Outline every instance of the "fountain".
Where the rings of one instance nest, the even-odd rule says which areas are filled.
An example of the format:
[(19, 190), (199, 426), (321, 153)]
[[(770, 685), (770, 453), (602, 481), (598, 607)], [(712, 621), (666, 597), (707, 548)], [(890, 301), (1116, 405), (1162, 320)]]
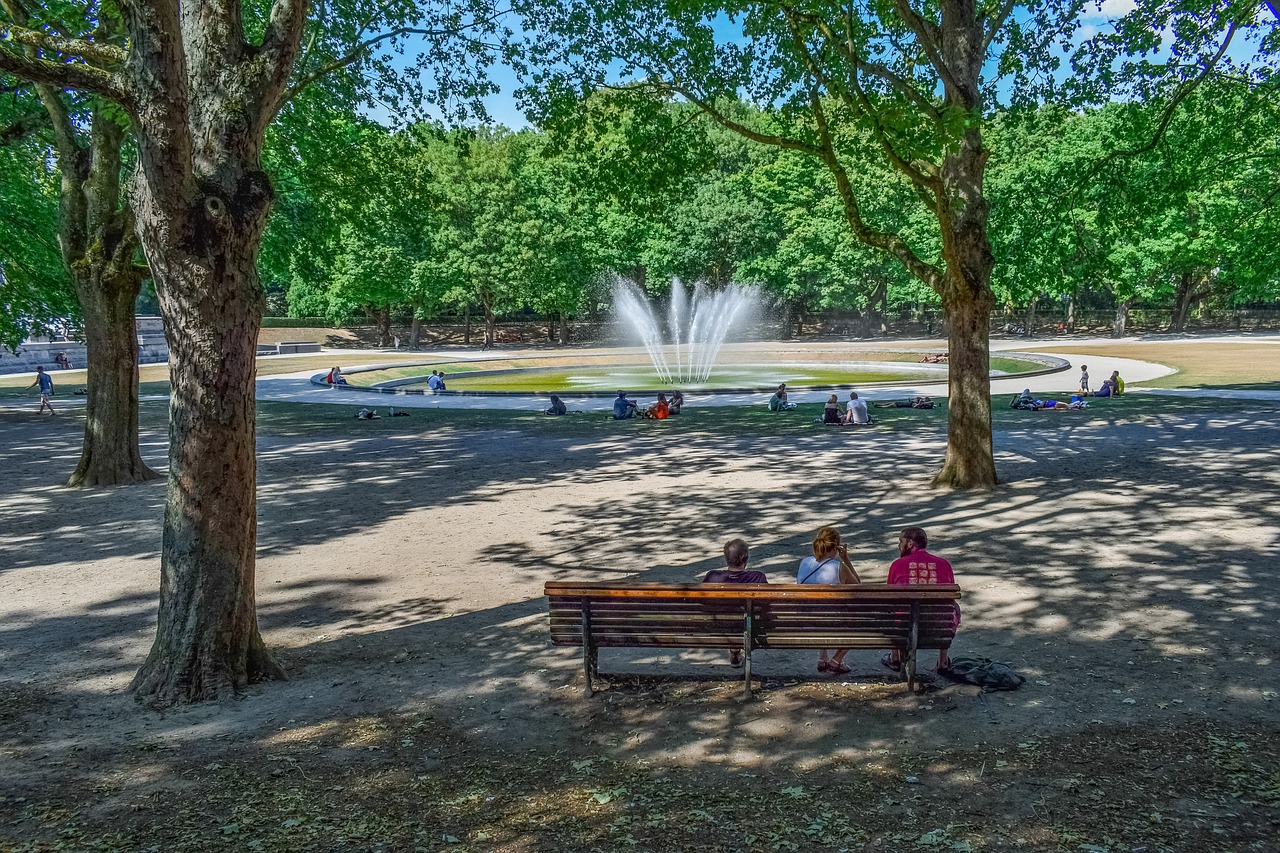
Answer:
[(668, 337), (664, 338), (658, 319), (648, 298), (636, 283), (615, 275), (613, 279), (614, 308), (617, 318), (641, 339), (659, 379), (666, 384), (701, 384), (706, 382), (713, 370), (718, 354), (734, 324), (747, 318), (759, 304), (758, 288), (734, 285), (717, 292), (711, 292), (700, 282), (696, 283), (691, 297), (682, 281), (673, 277), (668, 312)]

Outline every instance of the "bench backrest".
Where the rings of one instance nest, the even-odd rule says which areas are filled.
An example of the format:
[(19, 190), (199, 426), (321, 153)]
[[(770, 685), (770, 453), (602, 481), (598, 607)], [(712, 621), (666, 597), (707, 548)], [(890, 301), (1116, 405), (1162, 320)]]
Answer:
[(913, 612), (917, 615), (917, 648), (948, 648), (954, 636), (955, 602), (962, 596), (958, 585), (907, 586), (880, 584), (836, 585), (766, 584), (690, 584), (547, 582), (545, 591), (549, 599), (552, 642), (556, 645), (577, 646), (583, 645), (583, 609), (588, 609), (593, 645), (694, 648), (737, 648), (743, 644), (745, 614), (752, 613), (752, 646), (759, 648), (868, 648), (907, 647)]

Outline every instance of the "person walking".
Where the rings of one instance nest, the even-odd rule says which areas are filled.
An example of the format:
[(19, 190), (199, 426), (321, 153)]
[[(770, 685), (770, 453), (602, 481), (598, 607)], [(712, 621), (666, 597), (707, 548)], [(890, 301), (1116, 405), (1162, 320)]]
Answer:
[(36, 367), (36, 378), (27, 389), (39, 387), (40, 405), (37, 414), (42, 414), (47, 406), (50, 415), (56, 415), (49, 398), (53, 395), (53, 382), (51, 377), (41, 365)]

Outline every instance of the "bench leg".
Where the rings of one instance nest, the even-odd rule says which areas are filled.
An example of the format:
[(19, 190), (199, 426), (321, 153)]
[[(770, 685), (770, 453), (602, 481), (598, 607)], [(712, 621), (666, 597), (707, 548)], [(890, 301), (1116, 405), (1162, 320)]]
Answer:
[(597, 667), (597, 651), (592, 642), (590, 612), (586, 602), (583, 602), (582, 615), (582, 630), (584, 677), (584, 693), (587, 698), (591, 698), (594, 692), (593, 687), (593, 676)]
[(744, 664), (744, 680), (743, 699), (752, 699), (752, 652), (753, 630), (753, 617), (751, 605), (748, 601), (744, 616), (743, 646)]
[(909, 691), (914, 692), (918, 684), (917, 674), (918, 624), (919, 618), (919, 605), (912, 604), (912, 617), (908, 648), (903, 660), (903, 674), (908, 686)]

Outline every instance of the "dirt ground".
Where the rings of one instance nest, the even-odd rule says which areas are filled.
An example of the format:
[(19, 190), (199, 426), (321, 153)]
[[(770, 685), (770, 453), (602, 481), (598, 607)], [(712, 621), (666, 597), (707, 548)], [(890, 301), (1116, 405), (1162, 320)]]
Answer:
[[(920, 430), (848, 433), (707, 429), (697, 420), (549, 431), (535, 415), (478, 426), (426, 414), (373, 434), (345, 413), (314, 406), (307, 432), (260, 426), (258, 605), (263, 633), (292, 676), (224, 703), (160, 712), (138, 707), (125, 691), (153, 636), (164, 485), (77, 492), (60, 486), (78, 453), (81, 421), (0, 410), (0, 850), (1018, 850), (1123, 851), (1280, 850), (1279, 643), (1280, 402), (1223, 400), (1153, 402), (1132, 394), (1109, 416), (1004, 418), (995, 439), (1004, 488), (987, 495), (930, 490), (946, 442), (940, 419), (921, 421)], [(883, 579), (901, 526), (922, 525), (965, 587), (964, 620), (954, 652), (1004, 660), (1029, 679), (1020, 691), (990, 694), (936, 680), (923, 695), (909, 695), (869, 652), (852, 652), (850, 677), (818, 676), (812, 652), (756, 654), (763, 685), (755, 702), (739, 703), (736, 676), (719, 653), (604, 650), (605, 691), (583, 700), (578, 652), (549, 647), (542, 584), (551, 579), (693, 580), (720, 563), (721, 542), (739, 534), (750, 542), (752, 565), (785, 582), (821, 524), (838, 526), (865, 581)], [(143, 450), (152, 466), (164, 468), (165, 434), (148, 427)]]

